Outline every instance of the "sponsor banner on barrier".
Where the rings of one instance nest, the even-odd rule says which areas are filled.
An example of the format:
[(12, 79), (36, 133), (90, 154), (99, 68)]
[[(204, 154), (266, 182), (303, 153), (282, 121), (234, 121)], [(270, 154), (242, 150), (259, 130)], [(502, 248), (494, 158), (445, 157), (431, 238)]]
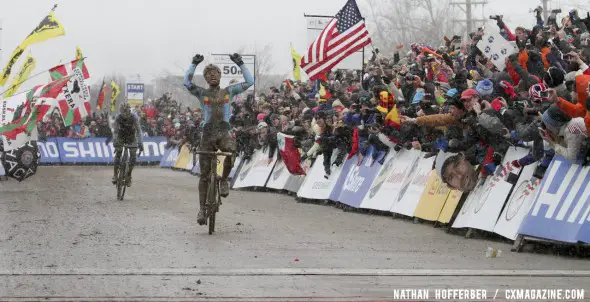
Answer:
[(448, 197), (450, 192), (450, 190), (442, 181), (436, 172), (436, 170), (431, 170), (430, 176), (416, 208), (414, 216), (424, 220), (433, 221), (437, 221)]
[(194, 175), (199, 175), (200, 173), (200, 167), (199, 156), (197, 155), (191, 154), (191, 155), (196, 158), (194, 160), (195, 162), (191, 168), (191, 173)]
[[(3, 164), (0, 164), (0, 176), (5, 176), (6, 174), (5, 169)], [(0, 157), (1, 159), (4, 155), (1, 151), (0, 153)]]
[(192, 157), (189, 149), (187, 145), (183, 145), (181, 148), (178, 156), (173, 167), (177, 169), (185, 170), (188, 165)]
[(463, 206), (453, 226), (455, 228), (468, 227), (493, 232), (495, 225), (513, 186), (504, 180), (511, 172), (518, 175), (519, 169), (513, 168), (511, 162), (527, 155), (529, 151), (523, 148), (510, 148), (504, 157), (502, 166), (498, 167), (494, 176), (489, 176), (482, 186), (477, 188), (477, 192), (474, 192), (474, 198), (470, 198)]
[(289, 191), (294, 193), (298, 192), (303, 183), (305, 179), (305, 175), (290, 175), (289, 179), (286, 184), (285, 189)]
[[(332, 184), (327, 190), (330, 191), (328, 199), (335, 201), (339, 201), (339, 198), (344, 186), (346, 177), (347, 177), (349, 171), (356, 165), (358, 165), (358, 155), (350, 159), (345, 160), (343, 164), (339, 168), (337, 176), (332, 170), (332, 174), (329, 179)], [(337, 155), (333, 155), (332, 161), (333, 163)], [(321, 165), (319, 170), (323, 170), (323, 165)], [(349, 156), (347, 155), (344, 157), (346, 158)], [(333, 184), (332, 181), (336, 181)], [(320, 172), (320, 174), (324, 172)]]
[[(360, 164), (353, 165), (346, 175), (340, 196), (339, 196), (338, 201), (353, 207), (358, 208), (365, 197), (382, 166), (378, 161), (387, 155), (383, 151), (374, 161), (373, 157), (373, 153), (378, 152), (375, 148), (370, 148)], [(359, 162), (356, 156), (349, 160)]]
[(399, 193), (395, 199), (390, 212), (392, 212), (408, 216), (413, 216), (419, 202), (421, 196), (425, 188), (432, 169), (435, 158), (434, 157), (428, 158), (423, 158), (424, 153), (414, 150), (410, 151), (417, 153), (415, 158), (410, 166), (410, 169), (403, 182)]
[(178, 157), (179, 153), (178, 148), (174, 147), (172, 148), (167, 149), (162, 158), (161, 162), (160, 167), (165, 168), (172, 168), (174, 165)]
[(406, 150), (401, 150), (400, 152), (390, 151), (383, 162), (381, 168), (370, 187), (361, 204), (360, 207), (363, 208), (385, 211), (389, 211), (394, 201), (393, 197), (398, 195), (403, 178), (409, 169), (410, 159), (414, 154)]
[(523, 168), (520, 177), (499, 218), (494, 228), (494, 232), (509, 239), (514, 240), (517, 238), (519, 228), (530, 209), (534, 200), (537, 191), (542, 181), (532, 176), (538, 164), (534, 163)]
[(260, 187), (264, 187), (268, 179), (277, 160), (277, 156), (275, 156), (269, 164), (268, 161), (268, 153), (257, 149), (252, 156), (251, 160), (245, 162), (237, 175), (233, 188)]
[(438, 217), (437, 221), (445, 224), (450, 222), (457, 207), (463, 195), (462, 191), (455, 190), (451, 190)]
[(291, 175), (288, 170), (286, 166), (282, 160), (278, 160), (268, 180), (266, 187), (279, 190), (284, 190)]
[(61, 163), (61, 159), (60, 159), (58, 143), (56, 138), (49, 138), (45, 141), (37, 141), (37, 143), (40, 155), (40, 163), (42, 164), (49, 163), (47, 164), (56, 163)]
[(235, 160), (231, 171), (230, 172), (230, 178), (233, 179), (242, 161), (242, 157), (240, 156), (238, 156)]
[(534, 203), (519, 230), (519, 234), (572, 243), (579, 241), (587, 241), (588, 235), (581, 232), (588, 229), (590, 209), (589, 203), (590, 191), (590, 167), (571, 163), (561, 156), (556, 155), (546, 173)]
[[(339, 182), (344, 168), (345, 170), (347, 165), (350, 165), (349, 161), (346, 161), (339, 167), (332, 166), (331, 174), (328, 179), (324, 178), (325, 175), (323, 163), (323, 155), (318, 155), (314, 164), (310, 168), (305, 167), (307, 175), (304, 180), (297, 193), (298, 197), (304, 198), (321, 200), (330, 199), (332, 192), (337, 190), (341, 185)], [(332, 163), (336, 158), (338, 151), (336, 149), (332, 155)]]
[[(114, 148), (112, 142), (106, 145), (106, 138), (88, 138), (82, 139), (56, 138), (59, 155), (61, 163), (112, 163), (114, 160)], [(137, 158), (138, 162), (152, 161), (156, 162), (161, 160), (162, 156), (165, 152), (166, 139), (163, 137), (146, 137), (143, 141), (144, 153)], [(42, 156), (45, 151), (50, 155), (50, 144), (44, 144), (45, 150), (41, 151)]]

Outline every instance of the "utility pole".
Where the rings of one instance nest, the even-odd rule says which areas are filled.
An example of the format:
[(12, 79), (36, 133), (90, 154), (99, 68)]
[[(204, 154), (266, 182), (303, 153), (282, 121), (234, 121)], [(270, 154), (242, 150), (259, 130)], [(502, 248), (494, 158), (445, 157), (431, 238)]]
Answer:
[(546, 20), (548, 19), (548, 4), (549, 0), (540, 0), (542, 1), (543, 13), (543, 19)]
[(465, 13), (466, 19), (456, 19), (452, 21), (455, 23), (461, 23), (464, 27), (467, 33), (473, 32), (473, 28), (476, 22), (483, 23), (485, 22), (485, 19), (474, 19), (473, 15), (473, 11), (476, 5), (480, 5), (484, 6), (487, 4), (487, 0), (479, 1), (469, 0), (465, 0), (465, 2), (451, 2), (450, 4), (457, 7)]

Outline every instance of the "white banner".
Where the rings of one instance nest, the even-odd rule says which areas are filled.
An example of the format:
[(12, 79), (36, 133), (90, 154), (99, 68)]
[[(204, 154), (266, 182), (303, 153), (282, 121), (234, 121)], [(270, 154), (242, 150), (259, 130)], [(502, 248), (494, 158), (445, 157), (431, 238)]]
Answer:
[(272, 171), (277, 159), (276, 155), (269, 164), (268, 162), (268, 152), (263, 152), (260, 150), (256, 150), (249, 161), (245, 162), (237, 176), (233, 188), (258, 187), (264, 187)]
[[(314, 165), (308, 170), (307, 175), (297, 194), (301, 198), (315, 199), (320, 200), (329, 199), (331, 193), (335, 186), (335, 184), (341, 174), (344, 163), (338, 167), (333, 166), (330, 177), (328, 179), (324, 178), (325, 175), (323, 163), (323, 155), (319, 155), (316, 159)], [(338, 153), (338, 150), (334, 150), (332, 157), (332, 161), (333, 163)]]
[(480, 41), (477, 44), (478, 49), (482, 52), (483, 56), (488, 57), (499, 70), (503, 70), (506, 66), (505, 62), (506, 58), (518, 50), (508, 41), (498, 33), (489, 33), (491, 34), (484, 35)]
[(361, 208), (365, 208), (384, 211), (390, 211), (391, 208), (402, 187), (403, 181), (409, 173), (412, 164), (419, 155), (419, 152), (413, 152), (406, 150), (402, 150), (397, 153), (393, 151), (390, 152), (385, 160), (379, 173), (372, 184), (367, 195), (366, 194), (360, 206)]
[(494, 229), (494, 232), (502, 236), (512, 240), (516, 239), (518, 235), (518, 231), (524, 219), (527, 215), (535, 199), (535, 196), (541, 183), (539, 179), (533, 177), (533, 174), (539, 163), (534, 163), (523, 168), (517, 184), (505, 206), (504, 210), (498, 220)]
[(408, 174), (403, 182), (401, 189), (391, 209), (392, 212), (412, 217), (416, 209), (431, 173), (435, 157), (431, 157), (427, 159), (423, 158), (424, 154), (414, 150), (413, 151), (418, 152), (419, 155), (412, 165)]
[(279, 190), (284, 190), (291, 175), (284, 164), (283, 160), (278, 160), (268, 180), (266, 187)]
[[(240, 68), (229, 58), (229, 54), (212, 54), (212, 63), (218, 66), (221, 70), (221, 74), (220, 87), (223, 88), (229, 86), (232, 81), (239, 83), (244, 82), (244, 77)], [(253, 77), (255, 76), (255, 55), (241, 55), (245, 65), (248, 69)], [(255, 88), (253, 84), (247, 91), (254, 91)]]
[[(464, 205), (452, 228), (468, 227), (493, 232), (496, 223), (512, 187), (512, 185), (503, 179), (512, 170), (514, 174), (518, 174), (518, 170), (511, 167), (511, 162), (521, 158), (528, 154), (529, 150), (522, 148), (510, 148), (504, 158), (502, 166), (498, 168), (495, 176), (489, 176), (483, 186), (477, 188), (477, 192), (472, 193)], [(498, 175), (499, 173), (503, 176)]]

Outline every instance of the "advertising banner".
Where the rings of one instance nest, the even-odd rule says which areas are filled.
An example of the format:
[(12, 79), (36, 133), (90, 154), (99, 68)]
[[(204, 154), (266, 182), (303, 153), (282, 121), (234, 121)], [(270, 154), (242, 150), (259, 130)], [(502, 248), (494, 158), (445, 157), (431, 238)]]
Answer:
[(523, 168), (520, 177), (499, 218), (494, 228), (494, 232), (509, 239), (514, 240), (517, 238), (519, 228), (527, 214), (528, 214), (540, 185), (541, 181), (533, 176), (533, 174), (538, 164), (534, 163)]
[[(61, 163), (75, 164), (78, 163), (112, 163), (114, 160), (114, 148), (112, 142), (106, 145), (106, 138), (90, 138), (82, 139), (56, 138), (57, 145)], [(143, 143), (144, 151), (142, 155), (137, 158), (138, 162), (157, 162), (161, 160), (165, 151), (166, 139), (163, 137), (145, 137)], [(54, 151), (52, 141), (48, 141), (41, 149), (41, 156), (46, 150), (53, 160)]]
[(277, 160), (277, 156), (274, 157), (272, 161), (268, 164), (268, 156), (267, 152), (263, 152), (260, 150), (256, 150), (252, 156), (251, 160), (244, 163), (236, 178), (233, 188), (258, 187), (264, 187)]
[(409, 151), (417, 153), (417, 154), (409, 172), (403, 182), (399, 193), (395, 199), (390, 212), (392, 212), (412, 217), (420, 200), (420, 198), (425, 188), (432, 169), (435, 158), (433, 157), (427, 158), (423, 158), (424, 153), (422, 153), (416, 150)]
[[(342, 203), (353, 207), (358, 208), (365, 197), (382, 166), (378, 161), (382, 159), (386, 154), (379, 155), (374, 161), (373, 157), (373, 153), (378, 151), (371, 147), (362, 161), (360, 165), (353, 165), (346, 175), (346, 177), (343, 184), (342, 191), (338, 200)], [(357, 160), (356, 156), (350, 160)]]
[(441, 179), (436, 172), (436, 170), (431, 170), (430, 176), (414, 213), (414, 216), (429, 221), (437, 221), (440, 214), (451, 190), (444, 184), (443, 184)]
[(58, 143), (56, 138), (49, 138), (45, 141), (37, 141), (38, 146), (40, 155), (40, 164), (44, 164), (61, 163), (61, 159), (60, 159)]
[[(346, 161), (339, 167), (332, 166), (331, 174), (328, 179), (324, 178), (325, 174), (323, 163), (323, 155), (318, 155), (314, 164), (309, 168), (304, 167), (306, 170), (307, 175), (304, 180), (297, 193), (299, 197), (304, 198), (322, 200), (331, 199), (332, 191), (340, 193), (338, 188), (342, 185), (338, 183), (340, 178), (341, 178), (343, 169), (350, 166), (350, 162)], [(334, 161), (339, 151), (335, 150), (332, 157), (332, 161)]]
[(590, 192), (590, 167), (571, 163), (561, 156), (556, 155), (545, 174), (538, 194), (536, 194), (534, 203), (519, 229), (519, 234), (560, 241), (574, 243), (580, 241), (587, 241), (588, 235), (581, 232), (588, 229), (583, 224), (588, 224)]

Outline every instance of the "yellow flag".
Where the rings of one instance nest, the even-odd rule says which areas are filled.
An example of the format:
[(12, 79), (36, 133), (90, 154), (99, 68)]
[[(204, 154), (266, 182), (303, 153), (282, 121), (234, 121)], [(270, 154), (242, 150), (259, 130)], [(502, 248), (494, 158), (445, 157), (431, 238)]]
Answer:
[(4, 98), (12, 97), (20, 87), (23, 82), (27, 79), (32, 71), (36, 65), (36, 61), (30, 54), (26, 59), (21, 68), (17, 76), (14, 78), (12, 83), (8, 90), (4, 93)]
[(11, 73), (11, 70), (27, 47), (33, 44), (42, 42), (52, 38), (65, 35), (65, 31), (63, 27), (55, 17), (52, 10), (39, 24), (25, 39), (15, 50), (12, 54), (6, 66), (0, 75), (0, 86), (5, 85)]
[(80, 60), (83, 59), (83, 55), (81, 50), (79, 46), (77, 46), (76, 49), (76, 60)]
[(56, 18), (53, 11), (48, 14), (34, 30), (28, 35), (20, 46), (24, 49), (33, 44), (39, 43), (47, 40), (53, 38), (65, 35), (65, 30), (61, 24)]
[(116, 100), (120, 92), (120, 89), (118, 85), (113, 81), (111, 81), (111, 104), (110, 108), (111, 112), (116, 112)]
[(298, 54), (293, 47), (292, 45), (291, 47), (291, 51), (293, 63), (293, 76), (295, 81), (301, 81), (301, 71), (300, 67), (301, 59), (301, 55)]

